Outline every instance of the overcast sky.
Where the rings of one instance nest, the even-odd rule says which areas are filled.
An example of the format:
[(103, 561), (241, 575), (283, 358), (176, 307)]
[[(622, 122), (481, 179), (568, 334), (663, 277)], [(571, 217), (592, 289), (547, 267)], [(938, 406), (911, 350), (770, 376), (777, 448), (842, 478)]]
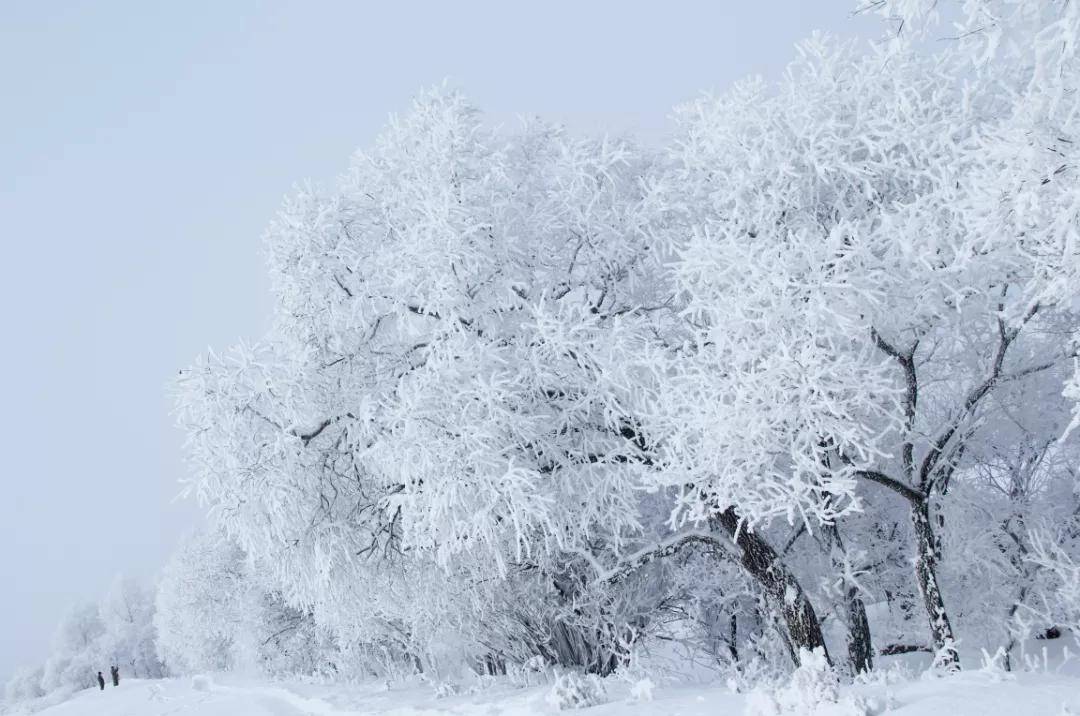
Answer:
[(449, 78), (498, 119), (532, 112), (582, 128), (638, 129), (658, 137), (671, 105), (754, 72), (776, 77), (792, 54), (792, 44), (815, 29), (871, 35), (873, 20), (848, 17), (854, 0), (774, 0), (770, 2), (589, 2), (477, 3), (231, 2), (4, 2), (0, 8), (0, 337), (0, 487), (0, 680), (16, 666), (43, 660), (57, 619), (76, 601), (97, 598), (120, 572), (152, 578), (182, 533), (198, 522), (198, 506), (175, 499), (185, 469), (165, 387), (200, 352), (258, 336), (266, 327), (270, 305), (261, 247), (262, 230), (293, 183), (308, 178), (327, 181), (343, 170), (353, 149), (369, 145), (390, 112), (403, 111), (417, 88)]

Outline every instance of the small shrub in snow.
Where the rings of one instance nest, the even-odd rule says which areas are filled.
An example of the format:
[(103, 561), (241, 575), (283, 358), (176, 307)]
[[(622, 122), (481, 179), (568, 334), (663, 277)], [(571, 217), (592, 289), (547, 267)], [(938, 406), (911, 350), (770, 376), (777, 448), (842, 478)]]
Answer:
[(212, 681), (209, 676), (203, 675), (197, 675), (192, 678), (192, 688), (197, 691), (207, 692), (211, 690), (212, 686)]
[(989, 654), (985, 649), (981, 649), (982, 655), (982, 664), (980, 672), (990, 677), (992, 681), (997, 682), (1011, 680), (1015, 680), (1015, 675), (1006, 670), (1004, 666), (1006, 657), (1006, 651), (1000, 646), (993, 655)]
[(641, 702), (653, 701), (653, 690), (656, 686), (650, 678), (646, 677), (637, 681), (631, 686), (630, 693), (633, 700)]
[(482, 694), (490, 690), (496, 685), (497, 681), (495, 677), (491, 675), (478, 675), (470, 686), (464, 690), (464, 694), (473, 695)]
[(547, 695), (546, 700), (548, 704), (560, 711), (565, 710), (585, 708), (603, 703), (606, 695), (606, 689), (602, 681), (594, 675), (583, 676), (575, 672), (567, 672), (557, 676), (555, 682)]
[(778, 684), (781, 680), (781, 675), (775, 665), (774, 665), (756, 656), (742, 664), (734, 662), (727, 666), (724, 681), (727, 688), (733, 693), (741, 694)]
[(520, 687), (529, 687), (543, 684), (549, 681), (550, 666), (545, 658), (537, 655), (530, 658), (519, 666), (509, 668), (507, 672), (514, 684)]
[(822, 650), (810, 652), (803, 649), (800, 653), (801, 665), (794, 671), (788, 684), (770, 689), (757, 689), (751, 692), (748, 698), (746, 712), (747, 716), (869, 716), (873, 713), (862, 699), (850, 695), (841, 696), (838, 676), (828, 663)]
[(630, 701), (647, 702), (653, 700), (653, 691), (656, 686), (647, 667), (643, 661), (643, 654), (638, 648), (630, 651), (626, 660), (615, 673), (615, 677), (629, 685)]
[(868, 672), (857, 674), (854, 679), (855, 684), (889, 686), (905, 683), (915, 679), (915, 675), (910, 666), (903, 662), (898, 661), (892, 663), (885, 667), (878, 667)]
[(443, 681), (435, 685), (435, 695), (437, 699), (441, 699), (460, 694), (460, 689), (458, 685), (452, 682)]

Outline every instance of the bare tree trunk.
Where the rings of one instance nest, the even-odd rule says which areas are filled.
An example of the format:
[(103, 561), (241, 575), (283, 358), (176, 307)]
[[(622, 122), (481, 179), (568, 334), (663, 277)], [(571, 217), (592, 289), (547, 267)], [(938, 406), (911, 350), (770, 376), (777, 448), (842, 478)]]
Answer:
[(738, 621), (736, 612), (732, 612), (729, 618), (729, 628), (728, 643), (729, 652), (735, 664), (739, 661), (738, 643), (737, 639), (738, 635)]
[(849, 587), (846, 595), (849, 624), (848, 652), (854, 673), (866, 673), (873, 669), (873, 651), (870, 627), (864, 603), (855, 587)]
[(729, 508), (715, 518), (717, 523), (734, 541), (740, 550), (739, 561), (742, 568), (761, 585), (771, 607), (776, 610), (782, 618), (789, 636), (789, 650), (794, 663), (800, 664), (800, 649), (812, 650), (821, 649), (831, 664), (818, 617), (805, 592), (794, 575), (787, 568), (775, 550), (761, 537), (740, 524), (740, 518), (733, 508)]
[[(848, 633), (848, 654), (853, 674), (869, 672), (873, 666), (873, 652), (870, 628), (864, 603), (860, 597), (856, 586), (848, 584), (845, 588), (845, 608), (847, 613)], [(836, 523), (823, 526), (823, 531), (829, 542), (830, 552), (834, 568), (841, 572), (844, 568), (839, 555), (847, 553)]]
[(938, 582), (936, 571), (938, 559), (935, 539), (931, 525), (929, 513), (929, 499), (924, 499), (912, 502), (911, 511), (915, 535), (916, 550), (915, 573), (928, 618), (933, 645), (936, 653), (935, 662), (951, 670), (956, 670), (960, 668), (959, 658), (955, 648), (955, 640)]

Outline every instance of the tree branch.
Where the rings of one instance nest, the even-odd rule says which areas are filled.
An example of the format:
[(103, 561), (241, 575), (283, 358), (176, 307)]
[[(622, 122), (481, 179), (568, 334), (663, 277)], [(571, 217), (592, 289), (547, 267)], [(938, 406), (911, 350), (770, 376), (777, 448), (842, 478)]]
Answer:
[(960, 410), (954, 419), (943, 429), (932, 443), (920, 466), (918, 483), (920, 490), (926, 494), (932, 491), (934, 482), (930, 477), (949, 443), (965, 421), (974, 413), (982, 399), (989, 393), (1000, 378), (1007, 351), (1019, 332), (1018, 328), (1010, 329), (1005, 326), (1004, 319), (997, 318), (999, 339), (989, 375), (969, 392)]
[(299, 437), (305, 447), (315, 438), (323, 432), (328, 426), (334, 422), (334, 419), (324, 419), (315, 429), (307, 433), (300, 433), (293, 430), (293, 434)]
[(910, 502), (919, 502), (924, 499), (924, 495), (920, 492), (910, 487), (902, 482), (879, 471), (871, 470), (856, 470), (855, 475), (886, 487), (892, 490), (906, 499)]
[(622, 559), (612, 568), (603, 570), (591, 554), (578, 553), (589, 561), (598, 572), (597, 581), (612, 583), (619, 582), (634, 572), (659, 559), (674, 555), (689, 545), (696, 544), (704, 545), (716, 554), (728, 557), (732, 556), (722, 541), (712, 532), (695, 531), (675, 535), (640, 550)]
[(902, 449), (902, 460), (905, 474), (909, 481), (914, 477), (914, 445), (911, 438), (915, 423), (919, 393), (918, 381), (914, 359), (914, 354), (920, 342), (917, 338), (908, 351), (903, 352), (885, 340), (875, 328), (871, 326), (871, 336), (879, 348), (898, 363), (904, 375), (906, 385), (904, 403), (905, 427)]

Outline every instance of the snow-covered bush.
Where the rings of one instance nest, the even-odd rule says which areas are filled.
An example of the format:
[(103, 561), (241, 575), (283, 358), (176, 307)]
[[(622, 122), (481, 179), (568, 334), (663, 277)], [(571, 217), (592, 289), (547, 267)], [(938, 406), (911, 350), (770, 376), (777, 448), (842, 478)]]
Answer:
[(1031, 548), (1027, 555), (1027, 562), (1037, 569), (1037, 580), (1032, 590), (1037, 595), (1022, 616), (1034, 617), (1036, 624), (1040, 626), (1049, 625), (1066, 629), (1080, 643), (1080, 520), (1075, 515), (1072, 520), (1054, 529), (1047, 527), (1033, 530), (1029, 535)]
[(4, 703), (12, 704), (38, 698), (46, 694), (42, 687), (43, 667), (32, 668), (26, 666), (16, 671), (4, 686)]
[(750, 693), (747, 704), (747, 716), (867, 716), (872, 713), (860, 697), (840, 693), (838, 676), (821, 651), (813, 652), (804, 652), (800, 659), (800, 666), (796, 668), (787, 684), (769, 689), (758, 689)]
[(559, 674), (556, 678), (545, 698), (546, 702), (558, 711), (586, 708), (604, 703), (606, 699), (606, 688), (602, 680), (597, 676), (590, 674), (583, 675), (573, 670)]
[(633, 700), (643, 702), (653, 701), (653, 692), (656, 686), (650, 677), (644, 677), (632, 683), (630, 689), (630, 695)]
[(192, 676), (192, 686), (195, 691), (208, 692), (212, 690), (214, 684), (212, 679), (210, 676), (203, 674)]

